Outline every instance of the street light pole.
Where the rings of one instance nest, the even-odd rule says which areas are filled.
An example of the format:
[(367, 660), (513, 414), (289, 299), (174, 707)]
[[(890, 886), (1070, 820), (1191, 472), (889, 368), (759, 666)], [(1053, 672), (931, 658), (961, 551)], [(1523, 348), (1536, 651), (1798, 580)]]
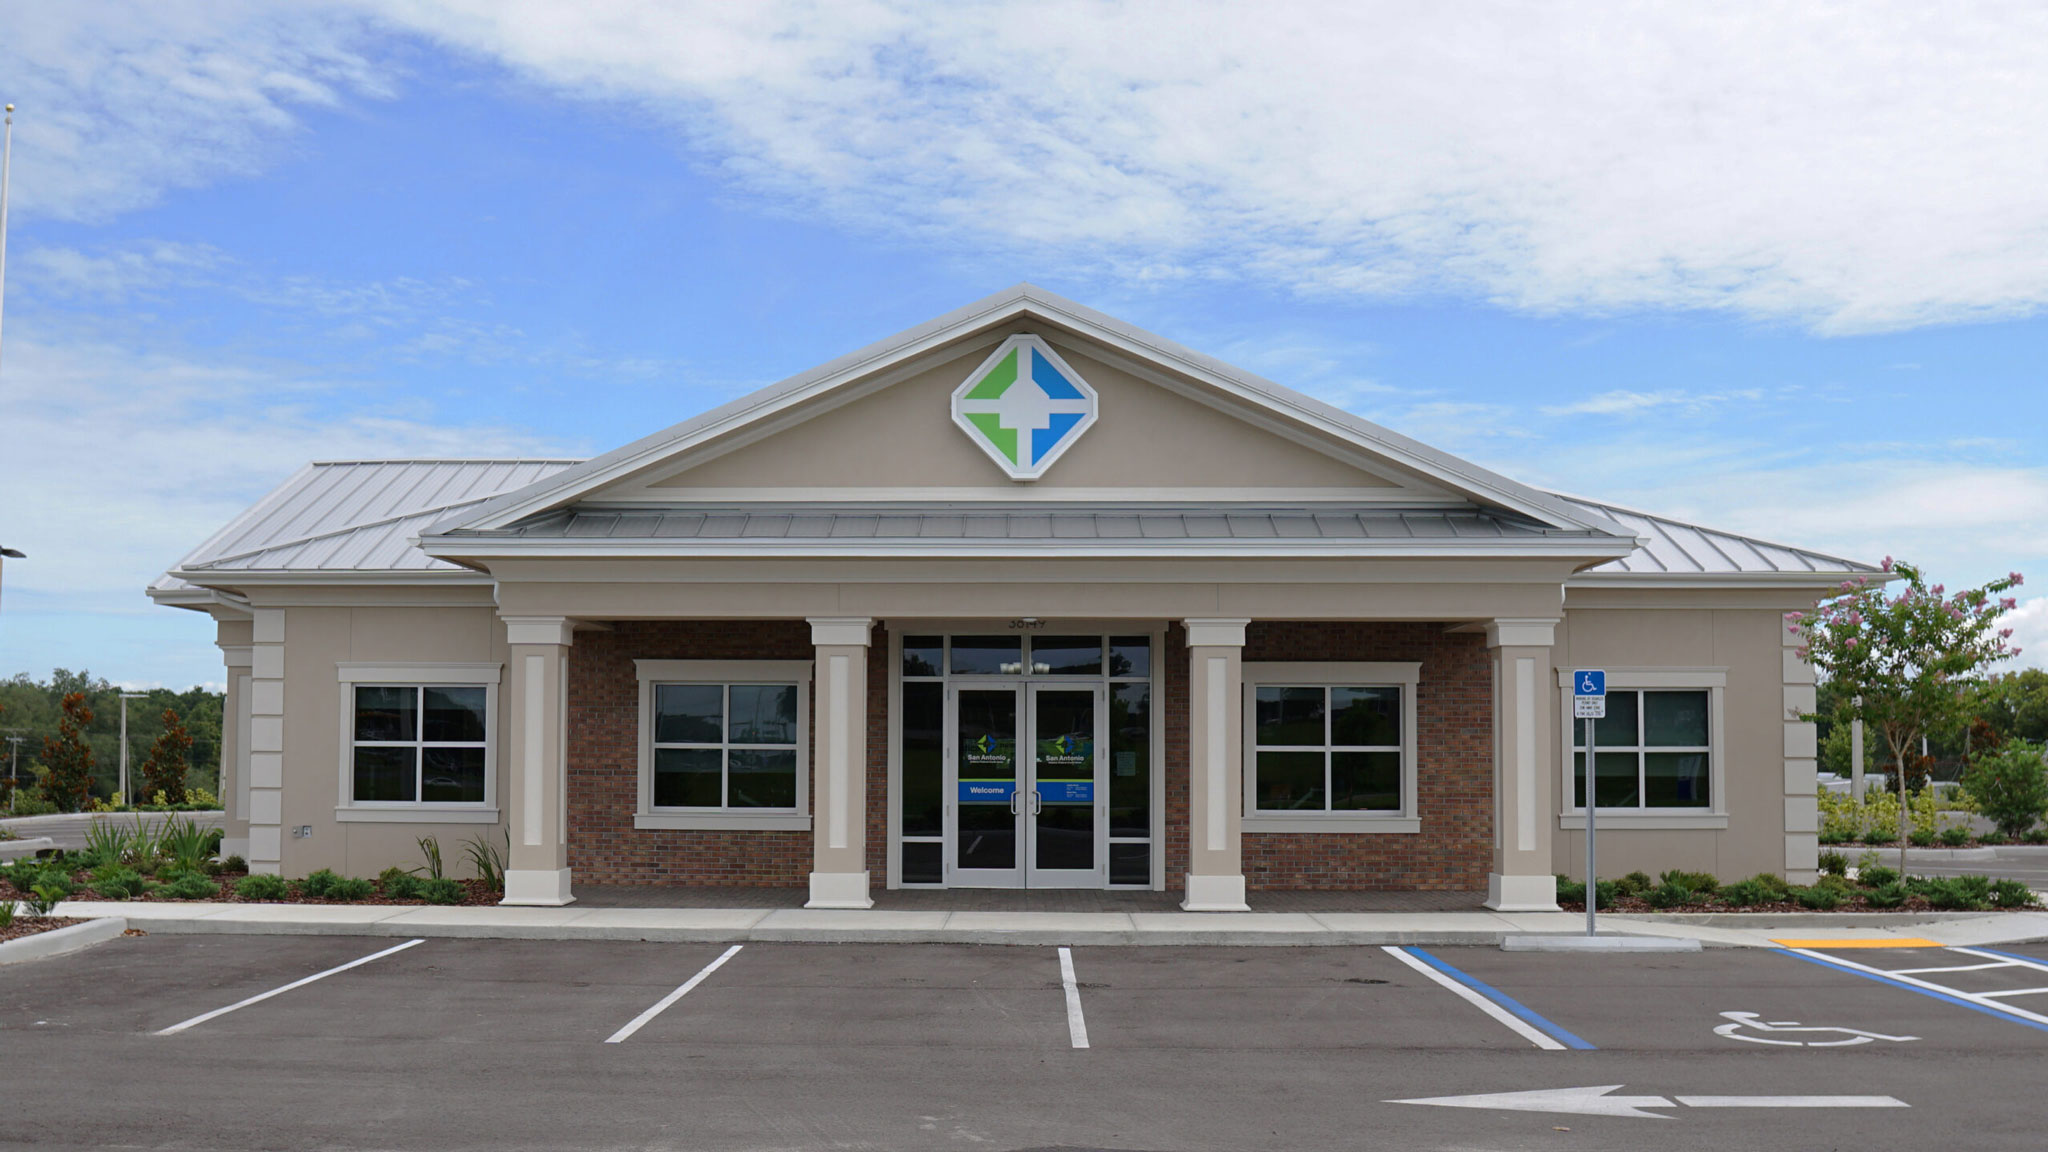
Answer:
[(13, 103), (5, 104), (4, 145), (0, 145), (0, 314), (4, 314), (4, 298), (8, 195), (11, 173), (11, 143)]
[(146, 698), (146, 693), (121, 693), (120, 759), (119, 764), (119, 799), (122, 804), (129, 804), (129, 757), (127, 711), (127, 702), (132, 699)]

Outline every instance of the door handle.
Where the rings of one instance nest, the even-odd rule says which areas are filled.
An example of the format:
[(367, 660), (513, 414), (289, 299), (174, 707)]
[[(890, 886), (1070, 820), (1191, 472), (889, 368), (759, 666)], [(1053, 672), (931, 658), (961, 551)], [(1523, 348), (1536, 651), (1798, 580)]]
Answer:
[(1020, 810), (1019, 806), (1020, 798), (1020, 793), (1014, 786), (1009, 801), (1009, 810), (1012, 815), (1018, 814)]
[(1042, 812), (1042, 796), (1035, 787), (1030, 793), (1031, 799), (1031, 814), (1035, 816)]

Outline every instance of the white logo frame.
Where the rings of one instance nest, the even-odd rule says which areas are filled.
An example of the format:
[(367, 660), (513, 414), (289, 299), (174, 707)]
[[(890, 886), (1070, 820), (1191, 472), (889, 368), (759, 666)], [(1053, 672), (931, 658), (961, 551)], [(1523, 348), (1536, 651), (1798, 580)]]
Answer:
[[(1041, 478), (1099, 419), (1099, 393), (1041, 337), (1029, 333), (1010, 336), (986, 357), (951, 394), (952, 420), (985, 455), (1015, 481), (1030, 482)], [(984, 414), (994, 410), (990, 407), (976, 407), (971, 410), (966, 405), (992, 405), (997, 401), (968, 401), (968, 396), (1005, 357), (1017, 350), (1042, 357), (1081, 394), (1079, 413), (1082, 417), (1040, 461), (1032, 462), (1029, 457), (1029, 427), (1018, 428), (1019, 460), (1012, 462), (967, 417), (971, 414)], [(1039, 386), (1030, 379), (1027, 355), (1021, 357), (1018, 378), (1011, 388), (1027, 383), (1035, 390)], [(1073, 405), (1078, 402), (1067, 400), (1048, 403)], [(1062, 409), (1059, 414), (1075, 414), (1072, 409)]]

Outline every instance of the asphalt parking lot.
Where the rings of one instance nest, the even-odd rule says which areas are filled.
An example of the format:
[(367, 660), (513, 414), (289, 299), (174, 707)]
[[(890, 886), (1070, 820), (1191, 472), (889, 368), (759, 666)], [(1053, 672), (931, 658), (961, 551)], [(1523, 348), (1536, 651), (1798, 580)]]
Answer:
[(69, 956), (0, 969), (0, 1050), (5, 1052), (6, 1146), (273, 1148), (1120, 1148), (1716, 1148), (1740, 1141), (1799, 1148), (2040, 1148), (2037, 1072), (2048, 1051), (2048, 948), (1848, 948), (1817, 940), (1793, 948), (1643, 956), (1506, 953), (1480, 948), (1110, 948), (570, 942), (335, 937), (149, 935), (118, 940)]

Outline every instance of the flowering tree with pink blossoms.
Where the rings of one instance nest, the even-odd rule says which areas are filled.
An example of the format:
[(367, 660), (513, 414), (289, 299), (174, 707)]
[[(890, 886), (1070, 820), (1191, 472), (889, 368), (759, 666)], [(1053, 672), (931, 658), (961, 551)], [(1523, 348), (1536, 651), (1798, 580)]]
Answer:
[(1927, 586), (1920, 568), (1886, 558), (1883, 569), (1905, 582), (1895, 595), (1887, 591), (1886, 582), (1865, 577), (1842, 583), (1839, 593), (1812, 612), (1787, 614), (1788, 628), (1802, 639), (1800, 654), (1836, 687), (1844, 721), (1860, 719), (1882, 736), (1904, 789), (1909, 766), (1919, 761), (1917, 745), (1922, 736), (1953, 730), (1968, 720), (1970, 699), (1964, 690), (1994, 662), (2017, 656), (2021, 650), (2009, 644), (2013, 629), (1998, 625), (2001, 617), (2016, 606), (2016, 599), (2002, 594), (2024, 582), (2018, 573), (1949, 595), (1941, 584)]

